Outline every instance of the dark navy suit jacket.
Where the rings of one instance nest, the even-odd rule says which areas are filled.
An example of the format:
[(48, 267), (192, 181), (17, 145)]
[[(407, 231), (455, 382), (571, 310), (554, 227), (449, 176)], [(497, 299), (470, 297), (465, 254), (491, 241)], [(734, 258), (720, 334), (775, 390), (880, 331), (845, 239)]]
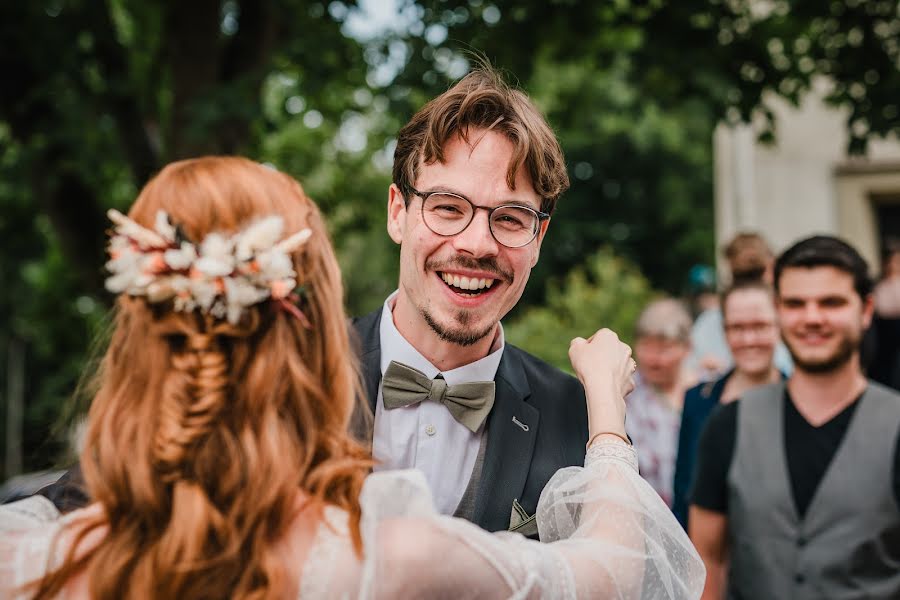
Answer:
[(704, 424), (715, 407), (719, 404), (726, 382), (733, 373), (733, 369), (718, 380), (702, 383), (690, 389), (685, 393), (674, 476), (672, 509), (679, 522), (687, 529), (688, 496), (693, 482), (699, 440)]
[[(534, 515), (541, 492), (554, 473), (565, 466), (583, 466), (588, 430), (584, 390), (578, 380), (543, 361), (510, 344), (506, 344), (495, 378), (496, 387), (495, 402), (487, 421), (487, 441), (480, 485), (477, 493), (472, 521), (488, 531), (508, 530), (514, 499), (530, 515)], [(381, 374), (380, 324), (382, 312), (382, 308), (354, 321), (354, 327), (359, 337), (361, 365), (370, 408), (374, 411)]]

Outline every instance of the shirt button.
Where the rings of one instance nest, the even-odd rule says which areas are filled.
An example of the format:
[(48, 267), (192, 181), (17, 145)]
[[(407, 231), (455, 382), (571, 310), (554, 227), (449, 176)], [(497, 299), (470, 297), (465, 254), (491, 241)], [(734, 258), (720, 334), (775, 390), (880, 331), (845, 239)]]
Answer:
[(436, 428), (432, 425), (430, 424), (425, 427), (425, 433), (429, 436), (434, 436), (436, 432)]
[(806, 540), (805, 538), (801, 536), (796, 541), (798, 547), (802, 547), (806, 545)]

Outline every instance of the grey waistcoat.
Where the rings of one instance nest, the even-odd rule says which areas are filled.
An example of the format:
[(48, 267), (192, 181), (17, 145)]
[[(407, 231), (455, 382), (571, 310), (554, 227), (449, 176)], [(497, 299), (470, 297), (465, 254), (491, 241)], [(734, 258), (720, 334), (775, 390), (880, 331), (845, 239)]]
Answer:
[(787, 600), (862, 599), (900, 599), (900, 514), (892, 488), (893, 463), (900, 420), (900, 395), (871, 382), (855, 411), (844, 438), (823, 477), (802, 520), (798, 517), (790, 488), (784, 441), (783, 382), (752, 390), (743, 396), (738, 407), (737, 434), (734, 457), (728, 475), (729, 500), (728, 511), (730, 562), (728, 593), (730, 599), (783, 599)]

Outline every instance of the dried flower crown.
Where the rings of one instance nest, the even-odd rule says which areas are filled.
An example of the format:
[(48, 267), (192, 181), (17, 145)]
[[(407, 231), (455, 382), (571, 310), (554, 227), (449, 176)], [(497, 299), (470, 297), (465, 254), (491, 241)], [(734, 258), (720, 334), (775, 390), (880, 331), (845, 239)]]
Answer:
[(104, 284), (109, 292), (146, 297), (148, 302), (156, 303), (173, 300), (175, 311), (189, 312), (196, 309), (234, 324), (238, 323), (245, 309), (268, 299), (276, 300), (306, 324), (306, 318), (289, 300), (297, 287), (296, 274), (290, 254), (306, 242), (313, 233), (308, 227), (280, 241), (283, 230), (283, 219), (278, 216), (264, 217), (231, 236), (220, 233), (209, 233), (198, 245), (186, 239), (164, 211), (157, 212), (154, 230), (146, 228), (116, 210), (110, 210), (107, 215), (115, 225), (108, 249), (111, 258), (105, 265), (111, 274)]

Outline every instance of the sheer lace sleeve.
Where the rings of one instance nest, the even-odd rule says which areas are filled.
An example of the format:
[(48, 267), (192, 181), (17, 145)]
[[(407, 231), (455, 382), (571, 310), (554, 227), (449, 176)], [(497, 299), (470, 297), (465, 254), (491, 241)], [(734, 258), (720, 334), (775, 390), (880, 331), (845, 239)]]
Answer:
[(542, 543), (511, 533), (488, 533), (467, 522), (435, 514), (423, 477), (415, 471), (378, 473), (369, 477), (362, 497), (364, 553), (359, 592), (359, 598), (437, 597), (684, 599), (700, 598), (706, 574), (700, 558), (677, 521), (653, 489), (637, 474), (637, 460), (632, 448), (621, 444), (600, 444), (590, 449), (584, 468), (561, 469), (548, 484), (540, 500), (537, 517)]
[(60, 514), (52, 503), (47, 498), (38, 495), (5, 505), (0, 506), (0, 598), (18, 599), (31, 597), (20, 590), (24, 584), (35, 580), (44, 575), (48, 567), (51, 545), (59, 530)]
[[(537, 518), (542, 543), (511, 533), (487, 533), (469, 522), (436, 514), (423, 474), (416, 471), (382, 472), (369, 476), (361, 497), (362, 513), (363, 560), (352, 550), (344, 512), (329, 509), (300, 571), (299, 597), (385, 599), (401, 597), (539, 599), (544, 598), (691, 599), (700, 597), (705, 577), (702, 562), (678, 523), (656, 493), (637, 473), (635, 452), (629, 446), (602, 443), (588, 451), (585, 467), (561, 469), (549, 482), (539, 502)], [(62, 545), (54, 543), (64, 525), (83, 511), (60, 517), (54, 506), (40, 496), (0, 508), (0, 598), (20, 598), (16, 588), (43, 575)]]

